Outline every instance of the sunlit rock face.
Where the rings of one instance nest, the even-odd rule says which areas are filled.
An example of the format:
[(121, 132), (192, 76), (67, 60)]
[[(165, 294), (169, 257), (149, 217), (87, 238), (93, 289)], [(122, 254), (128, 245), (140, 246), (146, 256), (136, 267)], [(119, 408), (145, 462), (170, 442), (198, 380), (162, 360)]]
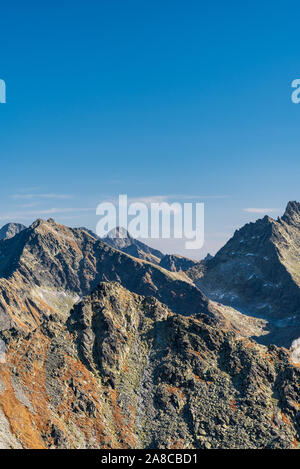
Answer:
[[(291, 350), (278, 347), (269, 338), (268, 346), (260, 345), (256, 340), (270, 336), (264, 329), (268, 323), (265, 319), (248, 316), (221, 302), (209, 300), (186, 275), (129, 255), (104, 243), (85, 229), (71, 229), (52, 220), (38, 220), (12, 238), (0, 242), (0, 448), (255, 448), (297, 448), (299, 444), (299, 342), (296, 337)], [(233, 244), (242, 238), (249, 246), (240, 248), (239, 259), (254, 251), (254, 245), (261, 249), (266, 248), (265, 256), (273, 262), (273, 271), (253, 262), (252, 267), (263, 275), (288, 282), (298, 288), (296, 277), (289, 266), (297, 251), (296, 243), (289, 249), (290, 237), (295, 236), (297, 216), (292, 215), (293, 221), (264, 219), (246, 236), (243, 228)], [(225, 247), (224, 252), (201, 263), (201, 275), (209, 277), (222, 261), (229, 262), (229, 249)], [(275, 296), (273, 309), (278, 331), (287, 330), (284, 321), (289, 318), (279, 314), (275, 308), (283, 299)], [(197, 266), (192, 265), (193, 277), (197, 281)], [(245, 274), (235, 274), (239, 279), (245, 279)], [(249, 291), (242, 299), (251, 298)]]
[(0, 229), (0, 240), (4, 240), (9, 239), (13, 237), (17, 234), (24, 230), (27, 227), (23, 225), (18, 223), (9, 223), (5, 225)]
[(265, 347), (234, 332), (206, 314), (186, 316), (176, 314), (153, 297), (145, 297), (131, 292), (116, 282), (102, 282), (93, 292), (72, 308), (66, 321), (54, 315), (46, 319), (32, 333), (8, 330), (1, 333), (6, 343), (6, 362), (0, 365), (0, 448), (240, 448), (296, 448), (298, 444), (299, 385), (300, 369), (291, 364), (288, 351), (273, 346)]
[[(210, 298), (221, 303), (232, 306), (249, 315), (267, 319), (273, 328), (277, 328), (277, 339), (274, 339), (274, 333), (270, 339), (281, 345), (290, 345), (292, 340), (300, 336), (300, 208), (300, 204), (296, 202), (289, 202), (284, 215), (276, 220), (266, 217), (254, 223), (249, 223), (237, 231), (224, 247), (217, 253), (215, 257), (207, 262), (205, 269), (203, 268), (195, 282)], [(285, 328), (281, 340), (279, 337), (281, 328)]]

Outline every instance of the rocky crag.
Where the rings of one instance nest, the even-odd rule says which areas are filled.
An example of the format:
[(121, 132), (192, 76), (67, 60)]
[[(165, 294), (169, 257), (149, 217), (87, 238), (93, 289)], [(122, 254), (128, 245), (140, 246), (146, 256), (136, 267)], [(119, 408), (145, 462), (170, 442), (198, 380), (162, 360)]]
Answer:
[(19, 233), (27, 227), (23, 225), (18, 223), (9, 223), (5, 225), (0, 229), (0, 240), (4, 240), (9, 239), (15, 236), (15, 235)]
[(265, 347), (235, 333), (229, 328), (220, 328), (218, 322), (206, 314), (187, 315), (175, 314), (156, 299), (133, 294), (116, 282), (104, 282), (74, 307), (66, 322), (55, 315), (44, 320), (35, 330), (28, 334), (20, 330), (7, 330), (2, 332), (2, 337), (6, 342), (6, 361), (0, 367), (0, 446), (7, 448), (293, 448), (298, 448), (300, 409), (299, 390), (300, 369), (289, 362), (290, 358), (288, 351), (273, 346)]
[(106, 237), (102, 239), (105, 243), (114, 248), (120, 250), (125, 253), (133, 256), (137, 258), (145, 260), (151, 262), (155, 264), (159, 264), (161, 260), (164, 256), (164, 254), (158, 250), (154, 249), (142, 242), (132, 237), (128, 231), (121, 227), (117, 227), (117, 228), (111, 231)]
[(246, 314), (268, 320), (271, 333), (267, 340), (283, 345), (290, 346), (292, 341), (300, 336), (300, 204), (296, 202), (289, 202), (283, 216), (275, 220), (267, 216), (236, 231), (234, 235), (220, 251), (211, 259), (187, 271), (198, 287), (210, 298), (225, 305), (229, 305)]
[[(299, 368), (296, 348), (290, 350), (272, 345), (261, 345), (250, 337), (262, 334), (265, 320), (247, 316), (228, 305), (210, 300), (187, 277), (109, 246), (84, 229), (71, 229), (52, 221), (37, 220), (33, 225), (0, 244), (0, 448), (299, 448), (300, 428)], [(297, 219), (292, 206), (292, 217), (275, 222), (294, 235)], [(208, 274), (216, 258), (205, 261), (203, 278)], [(295, 256), (294, 252), (285, 256), (286, 263)], [(198, 282), (196, 266), (192, 266), (194, 275)]]
[(166, 254), (161, 260), (159, 265), (164, 268), (168, 270), (173, 272), (186, 271), (194, 266), (198, 265), (198, 262), (194, 260), (178, 255), (174, 255)]

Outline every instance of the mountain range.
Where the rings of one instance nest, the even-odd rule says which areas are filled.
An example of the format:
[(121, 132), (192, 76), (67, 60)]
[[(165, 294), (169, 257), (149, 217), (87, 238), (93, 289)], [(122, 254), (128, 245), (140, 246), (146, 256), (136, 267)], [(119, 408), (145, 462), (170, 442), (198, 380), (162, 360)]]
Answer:
[(300, 444), (299, 346), (300, 328), (299, 264), (300, 248), (300, 203), (289, 202), (284, 215), (276, 220), (266, 217), (241, 228), (216, 255), (199, 262), (170, 254), (166, 255), (131, 237), (126, 231), (121, 238), (111, 235), (101, 240), (87, 228), (69, 228), (54, 221), (37, 220), (29, 228), (16, 224), (6, 225), (0, 232), (0, 346), (0, 434), (0, 448), (243, 448), (298, 448)]
[(158, 250), (152, 248), (140, 241), (133, 238), (127, 230), (118, 227), (107, 235), (102, 241), (114, 248), (137, 258), (146, 260), (173, 272), (184, 271), (198, 264), (197, 261), (192, 260), (176, 254), (164, 254)]

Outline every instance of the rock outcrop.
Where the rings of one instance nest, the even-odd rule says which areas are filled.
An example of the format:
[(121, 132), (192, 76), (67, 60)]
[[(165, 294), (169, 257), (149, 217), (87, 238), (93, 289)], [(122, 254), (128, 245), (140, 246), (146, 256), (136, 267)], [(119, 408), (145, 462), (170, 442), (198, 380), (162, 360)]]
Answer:
[(197, 261), (181, 256), (177, 255), (166, 254), (161, 260), (159, 265), (164, 268), (170, 271), (174, 272), (185, 271), (191, 268), (196, 265), (198, 265)]
[(116, 282), (104, 282), (74, 307), (66, 322), (54, 315), (46, 319), (31, 333), (4, 331), (1, 336), (6, 341), (6, 363), (0, 365), (0, 448), (142, 448), (297, 448), (299, 444), (299, 421), (300, 409), (299, 389), (300, 369), (289, 362), (290, 356), (286, 350), (272, 346), (264, 347), (235, 333), (229, 328), (220, 328), (218, 322), (205, 314), (185, 315), (176, 314), (153, 297), (144, 297), (130, 292)]
[(195, 267), (193, 278), (198, 287), (212, 299), (221, 303), (232, 306), (247, 314), (269, 320), (273, 327), (278, 328), (277, 335), (282, 331), (282, 339), (277, 343), (287, 344), (300, 335), (300, 221), (299, 214), (300, 204), (290, 201), (283, 216), (276, 221), (267, 216), (253, 223), (249, 223), (242, 228), (236, 231), (234, 235), (213, 259), (209, 260), (203, 269), (203, 265), (199, 266), (199, 274), (195, 276)]

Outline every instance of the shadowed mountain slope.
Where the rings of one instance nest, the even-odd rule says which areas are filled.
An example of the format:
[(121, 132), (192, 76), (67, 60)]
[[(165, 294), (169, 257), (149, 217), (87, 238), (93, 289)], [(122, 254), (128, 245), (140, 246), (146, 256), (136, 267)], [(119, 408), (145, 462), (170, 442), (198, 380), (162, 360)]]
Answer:
[(132, 237), (125, 228), (118, 227), (110, 232), (108, 236), (104, 238), (100, 238), (90, 230), (83, 228), (81, 229), (85, 230), (94, 237), (101, 240), (110, 246), (132, 256), (158, 265), (172, 272), (182, 272), (198, 264), (198, 262), (175, 254), (164, 254), (158, 250), (154, 249), (142, 242)]
[(151, 262), (155, 264), (159, 264), (161, 259), (165, 256), (158, 250), (154, 249), (142, 242), (132, 237), (128, 231), (123, 228), (119, 227), (111, 231), (106, 238), (101, 238), (105, 243), (116, 249), (120, 250), (132, 256)]
[(160, 261), (160, 266), (170, 271), (176, 272), (177, 271), (185, 271), (190, 268), (191, 268), (196, 265), (198, 265), (198, 262), (179, 255), (166, 254)]
[(250, 223), (236, 231), (234, 235), (207, 265), (202, 275), (196, 282), (209, 296), (224, 303), (239, 307), (246, 311), (266, 317), (283, 319), (299, 317), (300, 311), (300, 231), (299, 204), (295, 202), (290, 202), (283, 216), (276, 221), (266, 216), (254, 223)]
[[(10, 239), (0, 242), (0, 448), (299, 448), (299, 413), (300, 355), (296, 345), (290, 351), (271, 345), (267, 347), (248, 338), (264, 334), (265, 321), (244, 315), (230, 307), (209, 300), (194, 284), (177, 273), (116, 250), (83, 229), (72, 229), (50, 220), (39, 220)], [(298, 206), (290, 205), (284, 217), (277, 221), (267, 218), (246, 226), (213, 258), (202, 263), (202, 278), (206, 287), (229, 288), (228, 274), (233, 276), (232, 288), (241, 295), (239, 301), (254, 307), (261, 298), (246, 292), (241, 283), (245, 280), (244, 267), (255, 269), (256, 275), (265, 276), (264, 281), (290, 282), (287, 288), (298, 288), (294, 263), (297, 258)], [(272, 313), (277, 319), (276, 308), (286, 297), (282, 292), (272, 303)]]
[(208, 299), (188, 280), (184, 280), (179, 274), (170, 272), (160, 267), (142, 260), (134, 258), (110, 247), (103, 242), (90, 235), (87, 231), (80, 229), (71, 229), (51, 221), (38, 220), (13, 238), (0, 243), (0, 325), (9, 327), (12, 322), (16, 325), (20, 322), (28, 327), (40, 320), (40, 315), (58, 310), (60, 315), (64, 311), (68, 312), (71, 306), (78, 298), (91, 292), (100, 281), (117, 281), (130, 290), (139, 294), (154, 296), (176, 312), (183, 314), (205, 312), (209, 314)]
[(268, 320), (269, 335), (263, 338), (264, 343), (273, 343), (290, 347), (291, 343), (300, 336), (300, 204), (296, 202), (289, 202), (283, 216), (275, 220), (267, 216), (253, 223), (249, 223), (237, 231), (222, 249), (216, 254), (214, 258), (191, 269), (187, 273), (194, 281), (197, 286), (210, 298), (216, 301), (233, 307), (248, 315)]

